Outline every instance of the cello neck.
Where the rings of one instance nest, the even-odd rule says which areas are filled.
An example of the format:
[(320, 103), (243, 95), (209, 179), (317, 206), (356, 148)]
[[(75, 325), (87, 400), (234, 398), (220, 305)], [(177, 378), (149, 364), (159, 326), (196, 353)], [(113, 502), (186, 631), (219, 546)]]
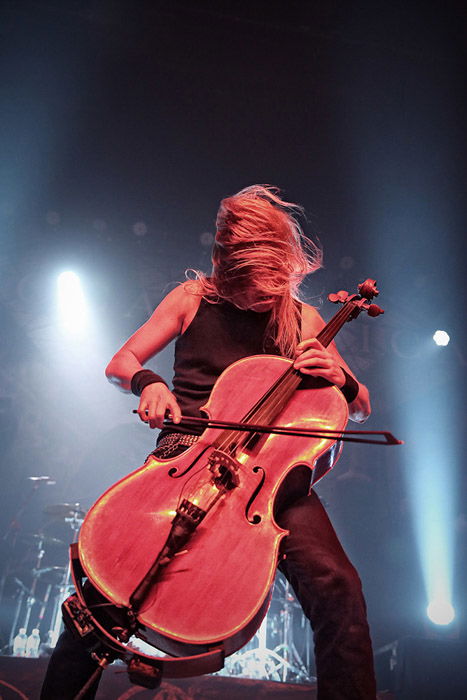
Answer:
[(360, 309), (354, 304), (352, 300), (348, 300), (344, 304), (317, 336), (317, 340), (319, 340), (324, 347), (328, 346), (340, 330), (345, 323), (355, 317), (359, 313)]
[[(302, 381), (303, 375), (291, 365), (276, 381), (273, 385), (243, 418), (242, 423), (271, 423), (285, 406)], [(327, 347), (345, 323), (358, 316), (361, 310), (358, 302), (362, 298), (358, 295), (354, 295), (346, 300), (343, 305), (317, 336), (323, 346)], [(254, 434), (246, 437), (229, 430), (223, 432), (217, 441), (218, 448), (222, 449), (231, 442), (242, 441), (247, 444), (254, 440)]]
[[(282, 410), (301, 383), (303, 375), (291, 365), (276, 381), (272, 386), (241, 420), (245, 423), (272, 423), (276, 415)], [(359, 310), (349, 299), (340, 309), (316, 337), (325, 347), (329, 344), (346, 321), (358, 314)], [(223, 449), (224, 445), (237, 440), (247, 444), (254, 441), (254, 436), (250, 435), (246, 437), (233, 431), (224, 431), (217, 443), (218, 449)]]

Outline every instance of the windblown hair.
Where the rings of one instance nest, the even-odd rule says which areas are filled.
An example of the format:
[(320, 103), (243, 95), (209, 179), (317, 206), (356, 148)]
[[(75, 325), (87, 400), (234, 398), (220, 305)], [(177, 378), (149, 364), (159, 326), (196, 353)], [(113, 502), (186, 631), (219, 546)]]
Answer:
[(247, 290), (252, 290), (258, 299), (273, 299), (273, 306), (268, 330), (283, 356), (292, 356), (300, 334), (300, 312), (296, 301), (299, 297), (299, 287), (305, 276), (322, 266), (322, 251), (318, 246), (305, 237), (296, 216), (303, 212), (301, 206), (281, 200), (278, 188), (267, 185), (253, 185), (221, 201), (216, 221), (217, 230), (212, 253), (212, 275), (208, 277), (196, 271), (201, 293), (209, 301), (232, 300), (235, 294)]

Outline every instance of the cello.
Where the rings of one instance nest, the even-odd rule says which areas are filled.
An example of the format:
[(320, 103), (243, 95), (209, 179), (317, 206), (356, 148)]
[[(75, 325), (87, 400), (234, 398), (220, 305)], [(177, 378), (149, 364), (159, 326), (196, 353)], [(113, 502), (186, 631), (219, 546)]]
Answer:
[[(114, 652), (133, 635), (142, 637), (164, 652), (175, 657), (208, 655), (215, 650), (221, 657), (234, 653), (254, 635), (267, 611), (282, 540), (288, 533), (274, 521), (274, 506), (282, 485), (298, 469), (307, 468), (314, 484), (336, 463), (346, 438), (348, 405), (340, 390), (324, 380), (305, 377), (293, 367), (293, 361), (273, 354), (243, 358), (228, 367), (219, 377), (203, 410), (208, 416), (207, 427), (198, 441), (177, 458), (163, 459), (150, 455), (144, 465), (108, 489), (91, 508), (83, 522), (78, 543), (72, 553), (75, 564), (75, 581), (81, 576), (87, 579), (99, 599), (88, 601), (88, 607), (112, 608), (114, 623), (106, 633)], [(354, 296), (343, 292), (328, 296), (330, 301), (344, 305), (316, 337), (326, 347), (344, 324), (364, 310), (376, 317), (383, 310), (370, 302), (378, 293), (375, 280), (366, 280)], [(178, 675), (193, 675), (193, 666), (186, 671), (176, 670)], [(396, 440), (386, 434), (386, 444), (398, 444)], [(82, 602), (87, 598), (83, 588), (78, 586)], [(290, 439), (300, 434), (308, 439)], [(185, 419), (186, 426), (197, 420)]]

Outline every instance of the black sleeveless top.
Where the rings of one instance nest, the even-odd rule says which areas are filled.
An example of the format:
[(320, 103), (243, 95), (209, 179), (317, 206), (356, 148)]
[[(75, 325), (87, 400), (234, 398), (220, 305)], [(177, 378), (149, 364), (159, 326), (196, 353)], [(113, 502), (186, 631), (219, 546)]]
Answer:
[[(223, 370), (235, 361), (251, 355), (266, 354), (281, 355), (267, 331), (271, 311), (259, 312), (248, 310), (242, 310), (228, 302), (210, 303), (203, 298), (193, 320), (183, 334), (178, 337), (175, 346), (173, 392), (180, 406), (183, 415), (201, 417), (200, 407), (206, 403), (216, 380)], [(162, 430), (159, 439), (169, 432), (179, 432), (201, 434), (203, 429), (171, 427)]]

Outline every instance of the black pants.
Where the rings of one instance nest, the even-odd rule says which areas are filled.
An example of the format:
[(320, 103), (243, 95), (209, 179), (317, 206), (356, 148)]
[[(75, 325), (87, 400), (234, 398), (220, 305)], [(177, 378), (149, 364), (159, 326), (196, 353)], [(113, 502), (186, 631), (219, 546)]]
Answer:
[(301, 498), (277, 517), (279, 525), (291, 533), (284, 539), (282, 551), (285, 555), (279, 566), (291, 585), (313, 629), (319, 700), (374, 700), (376, 696), (372, 649), (366, 614), (366, 607), (358, 574), (348, 559), (338, 539), (324, 508), (316, 494), (312, 492), (309, 496)]
[[(358, 575), (343, 550), (323, 506), (313, 491), (282, 510), (276, 517), (279, 525), (291, 533), (283, 541), (281, 551), (284, 557), (279, 566), (291, 585), (313, 629), (318, 683), (318, 700), (375, 700), (376, 696), (372, 651), (366, 615), (366, 608)], [(97, 666), (85, 650), (79, 640), (75, 640), (69, 632), (63, 632), (52, 655), (42, 690), (41, 700), (71, 700), (80, 690)], [(97, 690), (96, 685), (87, 696), (87, 700), (92, 700)]]

